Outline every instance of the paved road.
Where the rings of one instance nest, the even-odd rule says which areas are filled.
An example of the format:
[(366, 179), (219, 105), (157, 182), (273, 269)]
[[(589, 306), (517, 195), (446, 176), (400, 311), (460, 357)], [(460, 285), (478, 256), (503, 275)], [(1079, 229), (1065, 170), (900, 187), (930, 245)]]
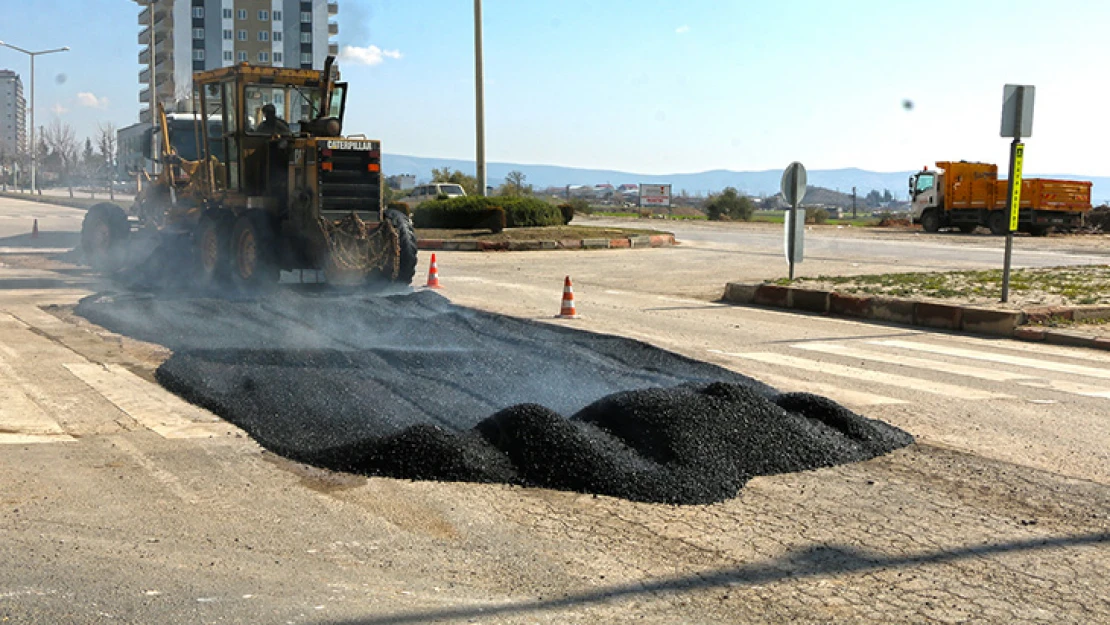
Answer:
[[(80, 232), (81, 224), (85, 214), (84, 210), (37, 202), (0, 197), (0, 248), (66, 247), (72, 248), (76, 243), (76, 238), (69, 236), (41, 236), (50, 233), (72, 234)], [(41, 240), (32, 240), (30, 236), (36, 218), (38, 222)]]
[[(1110, 355), (715, 304), (725, 279), (769, 273), (768, 258), (694, 242), (672, 250), (476, 254), (441, 253), (438, 264), (446, 295), (460, 304), (635, 338), (739, 370), (781, 387), (826, 393), (869, 416), (883, 418), (918, 435), (919, 444), (871, 462), (753, 480), (735, 499), (715, 505), (677, 508), (506, 486), (394, 481), (325, 473), (265, 454), (237, 429), (165, 393), (150, 377), (166, 350), (110, 334), (47, 304), (69, 304), (92, 287), (86, 275), (38, 256), (0, 254), (0, 396), (0, 595), (0, 617), (13, 622), (305, 622), (309, 623), (526, 622), (1097, 622), (1110, 620), (1110, 420)], [(565, 274), (573, 275), (581, 320), (554, 322)], [(849, 272), (856, 256), (834, 266)]]

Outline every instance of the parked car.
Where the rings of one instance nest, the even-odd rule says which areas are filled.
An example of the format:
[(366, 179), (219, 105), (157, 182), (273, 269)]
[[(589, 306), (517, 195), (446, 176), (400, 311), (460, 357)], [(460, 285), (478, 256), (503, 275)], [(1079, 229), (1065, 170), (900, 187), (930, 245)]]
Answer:
[(435, 199), (441, 196), (447, 196), (448, 198), (466, 196), (465, 190), (459, 184), (451, 183), (432, 183), (416, 186), (405, 196), (397, 200), (408, 205), (413, 208), (426, 201)]

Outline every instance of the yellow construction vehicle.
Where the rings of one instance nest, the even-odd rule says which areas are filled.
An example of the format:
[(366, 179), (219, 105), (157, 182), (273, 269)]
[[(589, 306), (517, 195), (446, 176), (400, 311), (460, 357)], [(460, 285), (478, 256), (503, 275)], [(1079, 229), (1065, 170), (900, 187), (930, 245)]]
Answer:
[(380, 141), (342, 134), (347, 85), (337, 81), (332, 57), (327, 59), (324, 70), (292, 69), (244, 64), (195, 73), (192, 124), (182, 124), (182, 113), (173, 114), (172, 124), (159, 104), (157, 144), (148, 156), (161, 166), (159, 174), (149, 177), (129, 211), (108, 202), (91, 207), (82, 225), (82, 249), (93, 268), (119, 274), (148, 264), (136, 250), (138, 240), (159, 239), (153, 250), (174, 248), (185, 261), (164, 263), (171, 271), (189, 273), (176, 281), (206, 286), (227, 283), (248, 291), (279, 281), (279, 271), (322, 270), (330, 282), (372, 281), (409, 284), (415, 271), (417, 248), (411, 220), (405, 212), (383, 208)]

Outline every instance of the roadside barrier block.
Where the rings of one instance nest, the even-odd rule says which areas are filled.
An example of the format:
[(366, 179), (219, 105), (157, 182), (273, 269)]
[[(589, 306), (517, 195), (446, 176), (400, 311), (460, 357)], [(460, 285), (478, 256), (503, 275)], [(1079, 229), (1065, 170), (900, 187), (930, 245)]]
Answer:
[(607, 249), (609, 246), (609, 239), (583, 239), (581, 242), (581, 246), (586, 249)]
[(583, 241), (579, 239), (565, 239), (557, 242), (557, 246), (562, 249), (581, 249), (583, 246)]
[(1040, 327), (1023, 326), (1015, 328), (1012, 336), (1016, 339), (1028, 341), (1044, 341), (1046, 332), (1044, 328)]
[(1096, 339), (1096, 336), (1073, 331), (1049, 329), (1045, 331), (1045, 342), (1050, 344), (1081, 347), (1089, 347), (1093, 345)]
[(881, 297), (873, 297), (871, 301), (871, 314), (874, 319), (906, 325), (914, 325), (914, 301), (895, 298)]
[(962, 307), (958, 306), (928, 302), (917, 302), (914, 307), (914, 324), (922, 326), (943, 329), (957, 330), (961, 329)]
[(757, 287), (753, 301), (757, 305), (778, 307), (783, 308), (790, 308), (790, 302), (791, 288), (777, 285), (762, 284)]
[(1094, 319), (1106, 319), (1110, 318), (1110, 306), (1081, 306), (1073, 309), (1073, 319), (1076, 321), (1084, 321)]
[(754, 302), (756, 291), (760, 285), (756, 284), (728, 283), (727, 282), (723, 298), (727, 302), (739, 304), (750, 304)]
[(1096, 338), (1092, 343), (1092, 347), (1099, 349), (1106, 350), (1110, 350), (1110, 338)]
[(869, 296), (860, 296), (844, 294), (834, 292), (830, 294), (829, 303), (829, 310), (830, 314), (861, 318), (867, 318), (871, 316), (872, 312), (872, 298)]
[(1012, 336), (1017, 328), (1023, 322), (1023, 314), (1019, 311), (996, 310), (972, 308), (963, 308), (961, 320), (961, 327), (964, 331), (976, 333), (1000, 336)]
[(793, 288), (791, 294), (791, 306), (793, 309), (822, 314), (827, 313), (829, 309), (830, 292), (819, 290), (803, 289)]
[(477, 251), (479, 248), (478, 241), (457, 241), (455, 249), (459, 251)]
[(630, 248), (631, 244), (630, 240), (626, 238), (619, 238), (615, 239), (611, 239), (609, 242), (609, 248)]
[(652, 243), (651, 236), (647, 235), (640, 235), (638, 236), (629, 237), (630, 245), (634, 248), (638, 248), (651, 247)]
[(493, 241), (478, 241), (479, 249), (481, 251), (505, 251), (509, 250), (509, 241), (503, 241), (495, 242)]
[(1032, 323), (1044, 323), (1053, 319), (1064, 320), (1074, 320), (1075, 309), (1070, 307), (1056, 306), (1049, 306), (1029, 309), (1025, 311), (1026, 321)]
[(441, 249), (448, 251), (457, 251), (459, 248), (459, 241), (444, 241)]
[(509, 251), (533, 251), (542, 249), (539, 241), (509, 241)]
[(650, 243), (652, 247), (656, 247), (674, 245), (674, 234), (670, 235), (650, 235)]
[(432, 239), (420, 239), (418, 242), (418, 249), (431, 250), (438, 250), (443, 249), (444, 244), (444, 240)]

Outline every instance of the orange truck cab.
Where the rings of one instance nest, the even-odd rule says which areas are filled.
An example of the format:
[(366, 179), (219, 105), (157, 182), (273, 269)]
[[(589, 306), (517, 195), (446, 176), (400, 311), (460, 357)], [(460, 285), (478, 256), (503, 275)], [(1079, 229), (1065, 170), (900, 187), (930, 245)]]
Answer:
[[(997, 165), (983, 163), (942, 161), (936, 163), (936, 171), (926, 168), (910, 177), (909, 184), (913, 221), (921, 224), (926, 232), (936, 232), (944, 228), (955, 228), (969, 233), (979, 226), (987, 227), (995, 235), (1006, 234), (1008, 227), (1008, 180), (998, 178)], [(1091, 182), (1032, 178), (1022, 180), (1018, 230), (1042, 237), (1052, 228), (1072, 228), (1080, 226), (1086, 213), (1091, 210)]]

